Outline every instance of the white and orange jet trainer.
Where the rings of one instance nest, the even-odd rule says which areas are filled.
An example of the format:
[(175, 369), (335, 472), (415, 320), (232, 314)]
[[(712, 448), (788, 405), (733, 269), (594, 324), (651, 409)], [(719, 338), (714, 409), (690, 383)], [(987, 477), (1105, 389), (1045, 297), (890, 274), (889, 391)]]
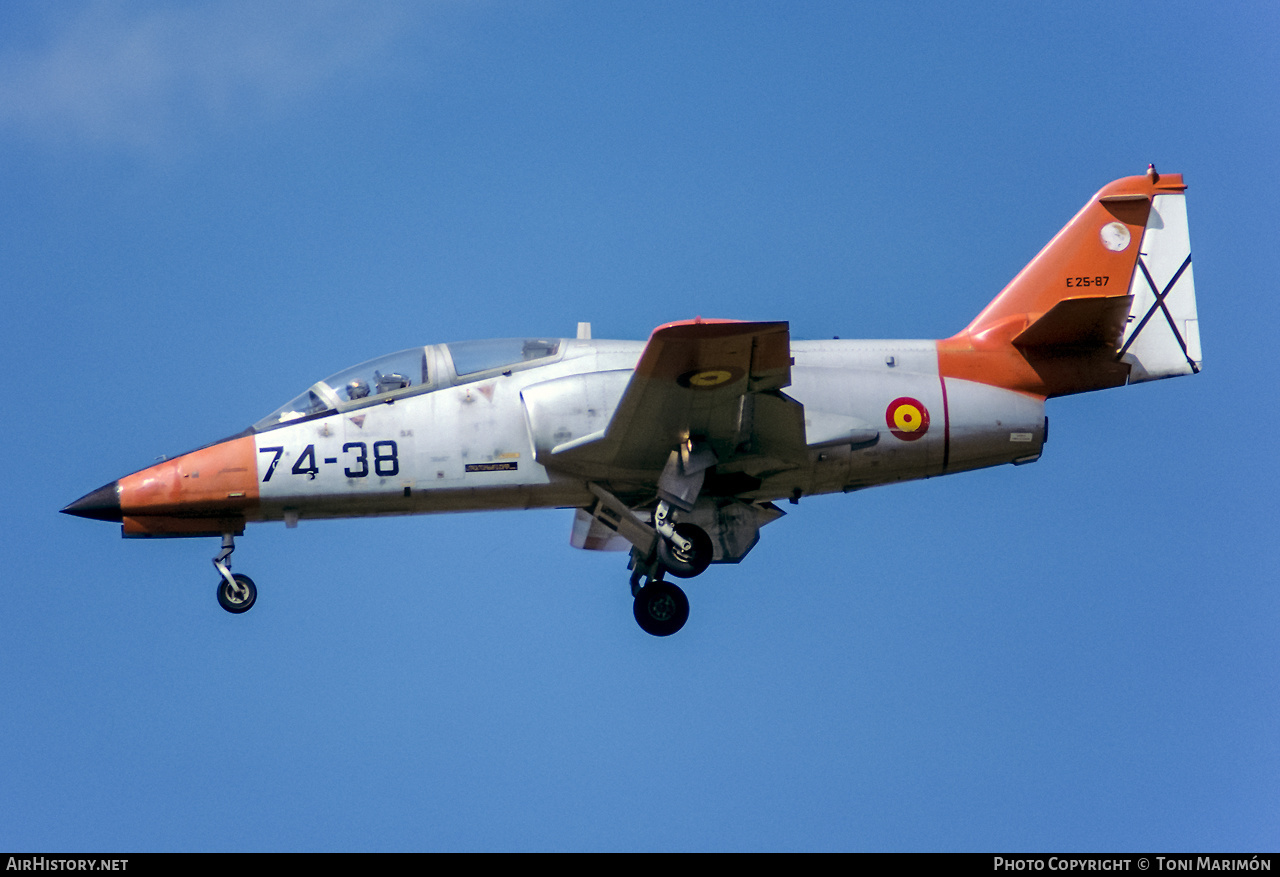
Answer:
[(574, 338), (520, 338), (426, 345), (379, 358), (323, 379), (241, 434), (152, 466), (97, 489), (61, 511), (82, 517), (121, 522), (125, 538), (220, 536), (218, 600), (232, 614), (249, 610), (258, 592), (249, 577), (229, 571), (234, 538), (253, 522), (437, 512), (558, 507), (576, 509), (570, 544), (589, 550), (629, 550), (635, 618), (646, 632), (662, 637), (680, 630), (689, 615), (688, 598), (665, 576), (694, 577), (712, 563), (738, 563), (758, 541), (760, 528), (784, 514), (775, 501), (1038, 459), (1046, 439), (1046, 398), (1199, 372), (1201, 356), (1182, 176), (1157, 174), (1154, 169), (1106, 185), (962, 332), (942, 341), (791, 340), (787, 323), (697, 319), (660, 325), (646, 342), (593, 340), (585, 323)]

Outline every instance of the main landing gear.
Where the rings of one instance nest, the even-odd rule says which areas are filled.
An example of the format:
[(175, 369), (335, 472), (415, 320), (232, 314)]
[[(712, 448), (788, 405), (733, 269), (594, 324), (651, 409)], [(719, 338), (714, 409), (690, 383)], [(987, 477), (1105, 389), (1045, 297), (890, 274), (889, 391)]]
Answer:
[(688, 619), (689, 611), (689, 602), (682, 589), (675, 585), (661, 580), (654, 580), (637, 591), (634, 600), (633, 613), (638, 624), (646, 632), (654, 636), (668, 636), (680, 630)]
[(256, 603), (257, 591), (256, 586), (252, 579), (242, 574), (231, 574), (230, 569), (230, 556), (234, 549), (234, 534), (224, 532), (221, 552), (211, 561), (221, 576), (218, 586), (217, 599), (222, 608), (231, 613), (236, 614), (247, 612)]
[(681, 587), (664, 580), (666, 572), (681, 578), (692, 578), (706, 570), (713, 557), (713, 544), (705, 531), (690, 523), (672, 523), (669, 505), (660, 500), (654, 518), (655, 537), (651, 551), (643, 554), (639, 547), (633, 548), (631, 563), (631, 587), (634, 599), (633, 614), (640, 627), (651, 635), (663, 637), (676, 633), (685, 625), (689, 615), (689, 602)]
[(689, 603), (684, 591), (664, 579), (667, 573), (679, 578), (692, 578), (702, 573), (714, 559), (714, 544), (706, 531), (693, 523), (675, 521), (676, 510), (693, 512), (707, 470), (715, 464), (715, 456), (709, 447), (691, 441), (687, 441), (671, 452), (657, 485), (658, 499), (651, 524), (610, 491), (595, 482), (587, 485), (598, 500), (590, 507), (591, 527), (601, 527), (626, 539), (632, 545), (630, 565), (635, 619), (644, 631), (655, 636), (669, 636), (680, 630), (688, 619)]

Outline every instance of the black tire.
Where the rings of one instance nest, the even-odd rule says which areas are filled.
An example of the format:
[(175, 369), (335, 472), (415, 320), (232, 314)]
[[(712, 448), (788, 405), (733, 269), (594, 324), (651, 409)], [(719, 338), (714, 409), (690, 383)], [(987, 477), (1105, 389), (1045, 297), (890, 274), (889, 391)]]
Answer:
[(657, 544), (658, 557), (663, 566), (673, 575), (680, 578), (692, 578), (703, 573), (713, 560), (714, 548), (711, 539), (703, 529), (691, 523), (678, 523), (674, 525), (676, 533), (692, 543), (691, 551), (686, 554), (675, 549), (673, 545), (665, 538), (659, 538)]
[(644, 631), (654, 636), (662, 637), (669, 636), (679, 631), (687, 621), (689, 614), (689, 602), (683, 591), (676, 585), (663, 581), (654, 581), (640, 590), (634, 600), (634, 614), (637, 622)]
[(256, 603), (257, 591), (254, 581), (244, 574), (233, 574), (233, 578), (239, 588), (234, 591), (224, 578), (218, 582), (217, 599), (222, 608), (228, 612), (235, 614), (247, 612)]

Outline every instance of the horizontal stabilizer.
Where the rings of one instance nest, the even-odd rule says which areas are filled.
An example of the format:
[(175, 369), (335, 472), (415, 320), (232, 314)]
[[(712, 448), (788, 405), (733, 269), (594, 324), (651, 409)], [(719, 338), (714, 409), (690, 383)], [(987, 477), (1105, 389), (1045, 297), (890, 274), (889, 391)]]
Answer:
[(1013, 339), (1012, 344), (1020, 349), (1054, 347), (1100, 348), (1113, 352), (1118, 349), (1132, 303), (1132, 296), (1115, 296), (1102, 298), (1078, 298), (1064, 299)]

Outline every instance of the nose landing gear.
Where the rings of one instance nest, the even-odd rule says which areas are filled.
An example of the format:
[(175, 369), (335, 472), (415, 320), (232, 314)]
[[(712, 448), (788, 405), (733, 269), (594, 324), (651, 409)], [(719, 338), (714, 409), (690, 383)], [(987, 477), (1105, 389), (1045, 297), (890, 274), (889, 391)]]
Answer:
[(252, 579), (242, 574), (231, 574), (230, 569), (230, 556), (234, 550), (234, 533), (223, 533), (222, 551), (211, 561), (222, 577), (218, 584), (217, 597), (219, 604), (228, 612), (235, 614), (247, 612), (256, 603), (257, 591), (256, 586)]

